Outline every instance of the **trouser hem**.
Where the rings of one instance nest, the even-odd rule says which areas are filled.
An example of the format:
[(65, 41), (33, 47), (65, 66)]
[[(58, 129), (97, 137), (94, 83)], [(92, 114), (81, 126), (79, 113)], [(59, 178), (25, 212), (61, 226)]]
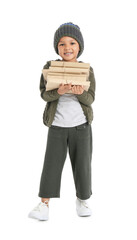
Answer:
[(39, 193), (38, 196), (42, 198), (60, 198), (60, 195), (58, 194), (43, 194)]
[(76, 195), (79, 199), (84, 200), (85, 200), (89, 199), (92, 194), (92, 192), (88, 195), (83, 195), (76, 193)]

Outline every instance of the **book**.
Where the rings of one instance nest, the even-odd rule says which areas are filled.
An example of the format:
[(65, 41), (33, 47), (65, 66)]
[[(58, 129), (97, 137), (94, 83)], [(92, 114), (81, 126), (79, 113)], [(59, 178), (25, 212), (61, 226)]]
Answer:
[(67, 67), (71, 68), (69, 67), (76, 68), (88, 68), (89, 69), (90, 68), (90, 64), (89, 63), (85, 63), (73, 62), (57, 61), (51, 61), (51, 66), (58, 67)]
[[(46, 91), (47, 91), (59, 88), (59, 86), (61, 83), (60, 84), (60, 79), (49, 79), (51, 80), (47, 81), (46, 87)], [(90, 83), (91, 82), (85, 81), (87, 82), (83, 81), (79, 81), (75, 82), (72, 82), (72, 85), (83, 85), (84, 90), (88, 91), (88, 90)], [(66, 84), (66, 83), (65, 79), (64, 82), (62, 79), (62, 83), (65, 84)]]
[[(90, 81), (88, 81), (90, 64), (88, 63), (69, 62), (59, 61), (51, 61), (51, 67), (50, 65), (49, 69), (43, 69), (42, 71), (44, 78), (45, 85), (46, 87), (46, 91), (47, 91), (58, 88), (61, 83), (65, 84), (69, 84), (70, 83), (73, 85), (83, 85), (84, 88), (87, 92), (90, 85)], [(69, 90), (69, 94), (70, 93), (73, 91)]]
[(50, 72), (47, 77), (47, 81), (49, 78), (55, 79), (66, 80), (66, 84), (68, 84), (72, 82), (73, 81), (78, 81), (76, 80), (81, 81), (79, 80), (84, 81), (88, 81), (87, 78), (87, 76), (78, 75), (68, 74), (63, 74), (63, 75), (59, 73), (54, 74), (50, 74)]
[(74, 68), (62, 68), (58, 67), (60, 68), (54, 67), (53, 68), (51, 67), (48, 69), (43, 69), (42, 71), (45, 79), (47, 78), (47, 74), (54, 74), (52, 75), (60, 73), (62, 74), (62, 76), (66, 74), (77, 75), (75, 74), (79, 75), (83, 75), (87, 76), (87, 79), (89, 75), (89, 71), (88, 69)]
[(83, 74), (87, 74), (88, 75), (89, 74), (89, 70), (85, 68), (73, 68), (69, 67), (71, 68), (65, 67), (49, 67), (49, 72), (55, 72), (68, 73), (72, 73)]

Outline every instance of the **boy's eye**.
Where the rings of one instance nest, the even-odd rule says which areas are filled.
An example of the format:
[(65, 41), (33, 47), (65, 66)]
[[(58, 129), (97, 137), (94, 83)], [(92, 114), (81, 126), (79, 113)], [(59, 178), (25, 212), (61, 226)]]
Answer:
[[(60, 43), (59, 46), (64, 46), (65, 44), (64, 43)], [(74, 42), (69, 43), (72, 45), (77, 44)]]

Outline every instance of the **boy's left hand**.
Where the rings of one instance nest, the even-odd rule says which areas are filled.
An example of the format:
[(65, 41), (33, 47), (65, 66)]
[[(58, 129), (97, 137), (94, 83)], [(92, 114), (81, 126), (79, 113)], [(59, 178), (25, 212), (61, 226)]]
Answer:
[(83, 86), (79, 85), (74, 85), (71, 89), (73, 94), (77, 94), (81, 95), (84, 91), (84, 90)]

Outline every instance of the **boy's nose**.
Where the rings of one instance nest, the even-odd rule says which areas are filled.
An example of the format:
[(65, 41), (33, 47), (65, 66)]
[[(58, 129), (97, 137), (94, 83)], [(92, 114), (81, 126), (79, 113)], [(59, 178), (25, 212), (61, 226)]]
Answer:
[(65, 50), (71, 49), (70, 48), (70, 46), (66, 44), (65, 46)]

